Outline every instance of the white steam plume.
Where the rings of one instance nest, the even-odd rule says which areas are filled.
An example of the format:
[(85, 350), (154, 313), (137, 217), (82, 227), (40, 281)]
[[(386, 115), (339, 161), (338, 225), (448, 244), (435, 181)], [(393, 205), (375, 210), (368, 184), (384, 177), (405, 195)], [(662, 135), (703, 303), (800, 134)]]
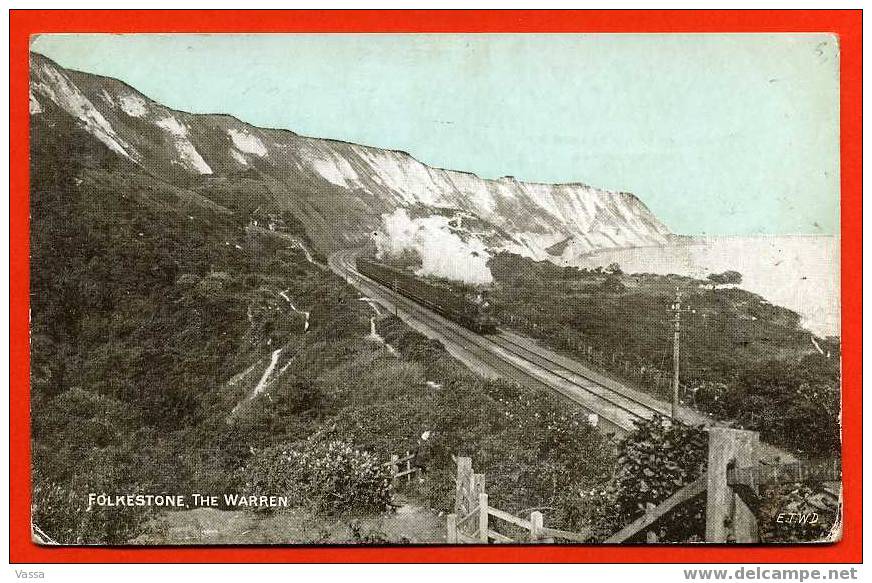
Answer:
[(432, 275), (474, 284), (489, 284), (494, 281), (487, 263), (491, 256), (483, 242), (472, 235), (466, 241), (452, 231), (449, 226), (449, 218), (438, 215), (411, 219), (404, 208), (398, 208), (392, 213), (382, 215), (383, 232), (378, 233), (374, 236), (379, 256), (390, 255), (399, 255), (408, 250), (415, 251), (421, 257), (422, 267), (416, 272), (420, 275)]

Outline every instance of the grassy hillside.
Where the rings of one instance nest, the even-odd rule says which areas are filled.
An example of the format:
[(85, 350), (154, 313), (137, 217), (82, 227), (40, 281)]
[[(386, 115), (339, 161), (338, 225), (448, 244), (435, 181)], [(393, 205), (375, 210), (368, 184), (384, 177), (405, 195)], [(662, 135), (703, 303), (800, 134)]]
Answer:
[[(239, 192), (199, 188), (197, 192), (167, 182), (117, 158), (72, 124), (58, 117), (51, 126), (34, 123), (31, 192), (32, 218), (32, 390), (34, 521), (55, 541), (70, 543), (115, 543), (163, 540), (150, 508), (87, 508), (89, 493), (249, 493), (267, 487), (266, 493), (300, 494), (295, 516), (321, 517), (335, 534), (337, 521), (386, 512), (379, 467), (393, 453), (419, 449), (426, 471), (407, 493), (439, 512), (453, 503), (451, 454), (474, 455), (478, 471), (487, 472), (492, 500), (510, 511), (571, 500), (582, 486), (591, 487), (609, 479), (615, 445), (546, 395), (532, 394), (507, 383), (486, 381), (466, 371), (439, 346), (389, 316), (377, 319), (377, 330), (398, 352), (368, 338), (373, 311), (351, 286), (308, 261), (293, 237), (304, 237), (300, 226), (276, 216), (277, 232), (253, 224), (264, 217), (255, 188)], [(290, 451), (317, 465), (307, 472), (287, 462)], [(555, 524), (571, 525), (572, 516), (554, 515)], [(338, 503), (330, 496), (347, 491), (353, 496)], [(308, 332), (301, 311), (310, 311)], [(325, 465), (342, 473), (322, 472)]]

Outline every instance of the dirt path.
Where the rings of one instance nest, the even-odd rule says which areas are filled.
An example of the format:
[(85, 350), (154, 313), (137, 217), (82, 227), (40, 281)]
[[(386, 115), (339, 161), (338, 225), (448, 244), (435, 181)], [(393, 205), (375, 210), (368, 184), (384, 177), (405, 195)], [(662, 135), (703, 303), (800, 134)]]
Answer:
[(371, 544), (437, 544), (446, 542), (446, 528), (445, 517), (410, 500), (397, 495), (395, 502), (401, 505), (394, 511), (374, 516), (357, 516), (331, 517), (316, 515), (301, 509), (265, 514), (238, 510), (224, 511), (212, 508), (200, 508), (178, 512), (165, 512), (149, 524), (147, 533), (133, 540), (131, 544), (199, 545), (204, 544), (344, 544), (352, 543)]

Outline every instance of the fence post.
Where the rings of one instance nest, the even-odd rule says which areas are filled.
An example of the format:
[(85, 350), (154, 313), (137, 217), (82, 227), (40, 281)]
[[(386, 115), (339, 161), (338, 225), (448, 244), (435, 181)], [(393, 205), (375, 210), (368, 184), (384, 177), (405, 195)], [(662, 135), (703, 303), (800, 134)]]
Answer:
[[(652, 530), (648, 530), (646, 533), (646, 543), (651, 544), (658, 542), (658, 537), (656, 531)], [(646, 504), (646, 508), (645, 513), (650, 514), (656, 509), (656, 505), (650, 502)]]
[(457, 515), (453, 513), (449, 513), (446, 518), (446, 542), (449, 544), (457, 544)]
[(478, 520), (479, 538), (480, 542), (488, 544), (489, 512), (488, 496), (485, 492), (480, 493), (478, 498), (479, 502), (479, 522)]
[(412, 474), (411, 469), (412, 469), (410, 456), (410, 452), (407, 451), (406, 454), (406, 468), (407, 472), (406, 476), (407, 480), (407, 483), (410, 483), (412, 479)]
[(472, 487), (471, 483), (464, 484), (464, 479), (471, 482), (472, 476), (472, 460), (468, 457), (457, 457), (456, 461), (457, 465), (456, 484), (456, 494), (455, 499), (454, 514), (463, 516), (466, 508), (464, 503), (469, 493), (465, 488)]
[(543, 537), (542, 529), (544, 525), (544, 521), (542, 513), (539, 511), (533, 511), (530, 515), (531, 528), (530, 533), (530, 538), (531, 542), (539, 542)]
[(471, 493), (470, 500), (471, 505), (475, 504), (478, 494), (486, 492), (485, 483), (485, 474), (473, 474), (472, 479), (472, 489)]
[(759, 440), (759, 433), (750, 431), (721, 427), (710, 427), (707, 473), (706, 534), (706, 542), (722, 543), (727, 542), (731, 533), (736, 543), (757, 543), (758, 537), (756, 518), (752, 511), (732, 489), (727, 483), (726, 476), (728, 468), (735, 465), (743, 467), (755, 466), (757, 462), (755, 453)]
[(391, 467), (394, 480), (399, 472), (399, 467), (398, 462), (399, 456), (396, 454), (391, 454)]
[(458, 542), (457, 537), (457, 515), (453, 513), (447, 514), (447, 525), (446, 542), (449, 544), (455, 544)]

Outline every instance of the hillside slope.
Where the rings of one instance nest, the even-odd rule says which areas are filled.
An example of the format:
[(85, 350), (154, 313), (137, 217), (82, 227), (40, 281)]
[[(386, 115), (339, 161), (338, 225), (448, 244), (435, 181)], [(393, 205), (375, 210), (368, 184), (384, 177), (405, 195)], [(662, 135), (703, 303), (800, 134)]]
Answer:
[[(260, 217), (230, 210), (189, 189), (158, 180), (66, 116), (35, 118), (31, 135), (31, 295), (32, 520), (49, 539), (64, 544), (334, 542), (441, 541), (437, 514), (454, 504), (445, 486), (451, 483), (455, 451), (474, 452), (483, 471), (505, 486), (491, 488), (494, 502), (513, 512), (551, 499), (575, 483), (588, 490), (610, 476), (613, 443), (586, 423), (583, 412), (568, 410), (547, 393), (530, 393), (508, 383), (482, 379), (467, 370), (443, 349), (363, 298), (340, 278), (312, 262), (287, 229), (296, 225), (279, 217), (263, 225)], [(381, 479), (391, 454), (420, 448), (425, 432), (430, 449), (426, 475), (406, 487), (419, 501), (396, 510), (371, 504), (397, 492)], [(217, 509), (196, 508), (191, 493), (248, 494), (272, 492), (293, 497), (293, 507), (269, 522), (237, 505), (202, 530), (196, 526), (217, 518)], [(88, 506), (88, 493), (169, 493), (188, 497), (190, 511), (172, 511), (160, 521), (158, 506)], [(282, 463), (277, 475), (274, 453), (291, 449), (319, 462), (320, 472), (293, 473), (301, 466)], [(294, 526), (278, 535), (273, 525), (290, 520)], [(337, 494), (337, 483), (363, 495)], [(263, 480), (272, 475), (286, 476), (266, 486)], [(527, 460), (519, 476), (516, 460)]]
[(78, 126), (91, 133), (119, 157), (169, 182), (186, 186), (228, 206), (247, 204), (272, 212), (290, 211), (302, 224), (321, 252), (363, 243), (384, 226), (384, 216), (403, 208), (416, 218), (451, 215), (472, 218), (488, 227), (484, 231), (460, 232), (444, 222), (438, 226), (449, 235), (478, 240), (490, 252), (508, 250), (534, 258), (558, 261), (594, 249), (663, 244), (670, 232), (635, 195), (623, 192), (612, 192), (577, 183), (549, 185), (522, 182), (510, 177), (488, 180), (469, 173), (434, 168), (420, 162), (407, 153), (318, 138), (305, 137), (286, 130), (258, 128), (227, 115), (193, 114), (169, 109), (118, 80), (65, 69), (35, 52), (31, 57), (31, 116), (51, 119), (72, 115)]

